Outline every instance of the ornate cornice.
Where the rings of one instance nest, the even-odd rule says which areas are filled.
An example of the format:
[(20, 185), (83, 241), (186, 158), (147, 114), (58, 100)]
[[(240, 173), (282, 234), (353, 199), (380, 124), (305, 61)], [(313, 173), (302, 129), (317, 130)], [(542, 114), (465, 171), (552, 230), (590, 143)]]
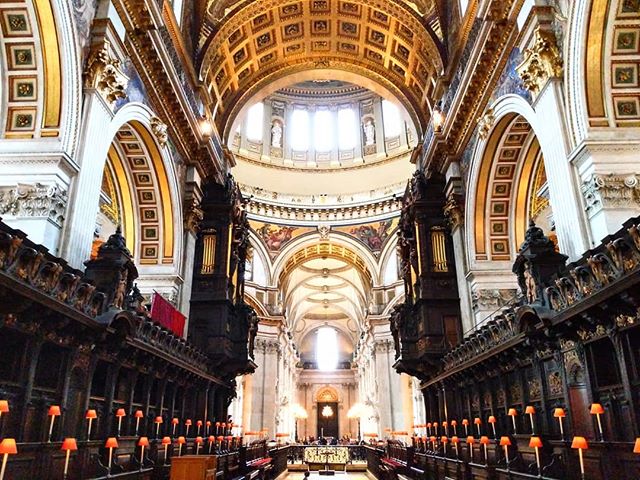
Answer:
[(594, 175), (584, 182), (581, 189), (585, 200), (585, 210), (591, 215), (595, 214), (603, 208), (610, 207), (614, 207), (637, 208), (640, 204), (640, 184), (639, 175), (631, 174), (626, 176), (610, 174), (611, 175)]
[(62, 227), (68, 199), (67, 192), (63, 190), (57, 185), (47, 185), (39, 183), (32, 184), (20, 184), (13, 186), (8, 186), (0, 187), (0, 215), (10, 215), (16, 217), (45, 217)]

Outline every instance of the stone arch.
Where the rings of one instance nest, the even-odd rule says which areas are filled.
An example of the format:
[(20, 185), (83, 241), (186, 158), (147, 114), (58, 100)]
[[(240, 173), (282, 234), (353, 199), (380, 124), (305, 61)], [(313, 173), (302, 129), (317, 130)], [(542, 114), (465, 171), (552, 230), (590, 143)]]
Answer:
[(338, 391), (334, 388), (330, 386), (320, 386), (314, 396), (315, 402), (340, 402)]

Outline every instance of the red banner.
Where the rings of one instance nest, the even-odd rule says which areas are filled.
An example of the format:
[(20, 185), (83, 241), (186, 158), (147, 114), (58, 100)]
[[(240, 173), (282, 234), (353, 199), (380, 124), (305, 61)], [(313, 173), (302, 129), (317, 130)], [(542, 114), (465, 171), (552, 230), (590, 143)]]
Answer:
[(186, 317), (169, 302), (159, 294), (154, 292), (152, 300), (151, 315), (153, 320), (162, 326), (170, 330), (178, 336), (182, 337), (183, 335)]

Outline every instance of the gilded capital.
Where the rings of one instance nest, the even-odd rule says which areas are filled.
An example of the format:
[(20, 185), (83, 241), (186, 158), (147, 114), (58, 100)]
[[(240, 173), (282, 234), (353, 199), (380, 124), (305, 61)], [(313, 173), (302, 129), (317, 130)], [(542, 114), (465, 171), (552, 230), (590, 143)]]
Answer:
[(166, 124), (161, 120), (157, 117), (152, 117), (150, 123), (151, 129), (157, 140), (160, 147), (165, 147), (168, 140), (168, 128)]
[(195, 234), (199, 231), (200, 223), (203, 219), (204, 215), (203, 212), (198, 203), (195, 199), (185, 200), (184, 211), (183, 215), (184, 217), (184, 229), (191, 232)]
[(525, 87), (532, 92), (536, 93), (540, 92), (548, 80), (554, 78), (561, 78), (563, 74), (563, 65), (562, 56), (557, 44), (555, 34), (551, 31), (538, 28), (535, 33), (534, 39), (531, 47), (525, 50), (524, 55), (524, 60), (516, 69), (522, 80)]
[(448, 197), (445, 205), (443, 210), (444, 214), (448, 221), (452, 229), (455, 229), (462, 226), (464, 222), (464, 215), (461, 196), (459, 194), (451, 193)]
[(116, 101), (121, 98), (126, 98), (126, 90), (129, 79), (123, 72), (120, 60), (113, 55), (110, 49), (110, 42), (106, 41), (100, 45), (95, 46), (90, 54), (85, 72), (85, 88), (97, 90), (106, 102), (111, 106)]

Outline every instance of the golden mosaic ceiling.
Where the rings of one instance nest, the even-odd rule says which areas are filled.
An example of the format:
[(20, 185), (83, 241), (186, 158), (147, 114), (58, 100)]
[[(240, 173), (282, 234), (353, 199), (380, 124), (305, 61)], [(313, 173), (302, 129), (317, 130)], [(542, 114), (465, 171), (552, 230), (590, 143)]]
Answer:
[(432, 93), (435, 79), (443, 70), (440, 42), (432, 29), (417, 9), (403, 1), (375, 0), (346, 1), (308, 0), (292, 2), (288, 0), (253, 1), (246, 0), (233, 6), (203, 47), (204, 54), (201, 69), (201, 76), (208, 86), (217, 127), (227, 138), (233, 120), (251, 98), (265, 91), (268, 86), (286, 77), (293, 76), (291, 83), (301, 80), (301, 73), (313, 71), (318, 75), (326, 74), (337, 80), (341, 72), (370, 80), (385, 92), (397, 98), (407, 109), (418, 129), (424, 130), (429, 117), (429, 98)]

